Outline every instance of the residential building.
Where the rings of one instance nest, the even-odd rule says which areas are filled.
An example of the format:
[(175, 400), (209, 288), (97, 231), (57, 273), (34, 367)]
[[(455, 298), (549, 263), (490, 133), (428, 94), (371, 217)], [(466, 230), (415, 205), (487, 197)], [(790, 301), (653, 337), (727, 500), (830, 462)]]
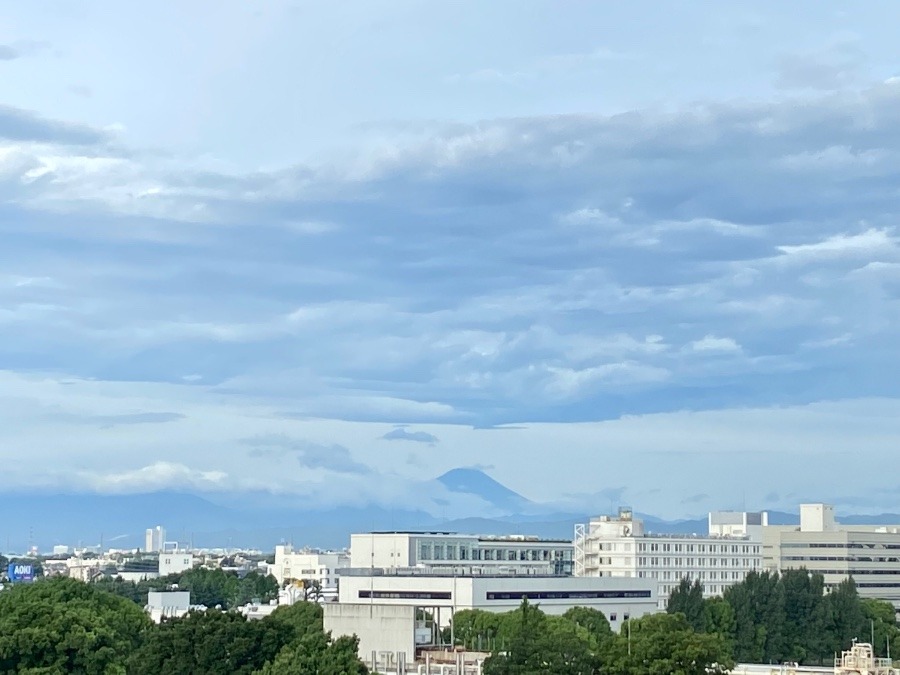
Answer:
[(850, 577), (854, 578), (860, 597), (889, 601), (900, 612), (900, 525), (843, 525), (837, 522), (831, 505), (817, 503), (800, 505), (800, 526), (778, 526), (765, 528), (763, 541), (764, 551), (764, 567), (772, 571), (781, 571), (794, 568), (804, 568), (823, 575), (826, 589), (830, 589)]
[(169, 575), (183, 572), (192, 569), (194, 565), (194, 557), (192, 553), (177, 550), (170, 552), (165, 552), (160, 554), (158, 564), (158, 572), (160, 577), (164, 577)]
[(145, 544), (144, 551), (150, 553), (155, 553), (162, 552), (164, 547), (166, 531), (163, 527), (158, 525), (154, 528), (148, 528), (145, 533)]
[(516, 535), (492, 537), (446, 532), (429, 532), (398, 531), (394, 532), (375, 532), (351, 535), (351, 568), (401, 569), (423, 567), (437, 569), (451, 569), (457, 566), (480, 568), (486, 572), (511, 571), (548, 575), (572, 575), (574, 551), (572, 541), (540, 539), (532, 536)]
[(670, 594), (683, 578), (703, 583), (705, 598), (719, 595), (728, 587), (742, 581), (749, 572), (762, 569), (762, 541), (753, 537), (762, 533), (758, 529), (766, 519), (764, 514), (740, 514), (721, 512), (710, 514), (709, 525), (711, 531), (706, 534), (654, 534), (645, 531), (644, 521), (633, 516), (631, 509), (621, 508), (617, 516), (599, 516), (586, 525), (577, 525), (575, 529), (575, 575), (579, 577), (623, 577), (656, 580), (659, 584), (660, 609), (664, 608)]
[(346, 552), (328, 551), (322, 551), (310, 549), (295, 551), (288, 545), (281, 545), (275, 547), (275, 562), (269, 572), (278, 580), (280, 586), (290, 580), (299, 581), (317, 581), (323, 590), (337, 588), (337, 571), (350, 566), (350, 557)]

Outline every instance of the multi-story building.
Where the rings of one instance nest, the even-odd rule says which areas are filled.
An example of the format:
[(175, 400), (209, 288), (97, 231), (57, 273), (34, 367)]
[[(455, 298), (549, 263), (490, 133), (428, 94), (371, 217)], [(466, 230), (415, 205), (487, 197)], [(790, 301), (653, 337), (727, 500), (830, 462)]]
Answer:
[(166, 533), (165, 528), (159, 525), (154, 528), (148, 528), (145, 533), (145, 544), (144, 551), (150, 553), (157, 553), (163, 551)]
[(616, 516), (602, 516), (592, 519), (588, 525), (577, 525), (575, 529), (575, 575), (585, 577), (628, 577), (652, 579), (658, 581), (660, 608), (664, 608), (670, 594), (683, 578), (703, 583), (705, 597), (718, 596), (728, 587), (742, 581), (749, 572), (762, 569), (762, 543), (759, 537), (762, 524), (766, 522), (765, 514), (719, 512), (710, 514), (709, 523), (711, 531), (706, 534), (654, 534), (646, 532), (643, 521), (633, 517), (631, 510), (622, 508)]
[(450, 570), (458, 566), (481, 569), (486, 572), (509, 572), (551, 575), (572, 575), (574, 550), (571, 540), (550, 540), (518, 535), (498, 537), (470, 535), (447, 532), (372, 532), (351, 535), (351, 568), (401, 569), (421, 567)]
[(801, 567), (823, 575), (827, 590), (852, 576), (861, 597), (890, 601), (900, 612), (900, 525), (843, 525), (836, 522), (832, 505), (820, 504), (802, 504), (800, 508), (800, 526), (777, 526), (765, 528), (763, 539), (765, 568), (774, 571)]
[(332, 589), (337, 587), (338, 570), (350, 567), (350, 557), (346, 552), (324, 551), (305, 549), (295, 552), (290, 545), (278, 545), (275, 550), (275, 561), (270, 571), (281, 585), (290, 580), (301, 581), (317, 581), (322, 589)]

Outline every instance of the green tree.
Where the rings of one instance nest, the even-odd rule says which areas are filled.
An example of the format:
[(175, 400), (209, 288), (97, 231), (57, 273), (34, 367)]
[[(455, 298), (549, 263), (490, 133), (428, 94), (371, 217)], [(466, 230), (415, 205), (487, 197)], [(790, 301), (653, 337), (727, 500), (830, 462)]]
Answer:
[(126, 657), (138, 646), (140, 638), (150, 627), (150, 620), (134, 603), (73, 579), (56, 577), (14, 587), (0, 593), (0, 673), (62, 673), (116, 675), (125, 672)]
[(492, 651), (498, 647), (497, 640), (500, 633), (500, 628), (504, 615), (500, 613), (477, 610), (461, 610), (453, 615), (452, 620), (454, 637), (457, 643), (464, 645), (468, 648), (481, 651)]
[(728, 647), (729, 651), (733, 653), (734, 649), (735, 625), (735, 618), (734, 611), (729, 603), (723, 597), (712, 597), (704, 601), (704, 623), (703, 632), (719, 636)]
[(273, 660), (262, 667), (256, 674), (264, 675), (367, 675), (368, 670), (358, 657), (358, 638), (343, 636), (332, 641), (329, 635), (319, 632), (311, 632), (295, 642), (283, 648)]
[(830, 639), (830, 651), (837, 652), (848, 648), (854, 639), (864, 639), (869, 633), (869, 627), (863, 612), (863, 608), (857, 593), (856, 585), (852, 578), (848, 578), (833, 588), (824, 598), (826, 630)]
[(499, 628), (499, 636), (505, 645), (504, 651), (496, 651), (484, 663), (484, 675), (533, 675), (549, 672), (546, 668), (547, 659), (542, 649), (541, 635), (546, 631), (545, 614), (524, 598), (520, 608), (503, 616)]
[(704, 630), (706, 619), (704, 609), (703, 587), (699, 579), (692, 583), (689, 579), (683, 578), (671, 593), (667, 605), (667, 612), (671, 614), (679, 613), (683, 614), (692, 628), (696, 631)]
[(260, 668), (280, 651), (289, 640), (289, 632), (275, 624), (258, 621), (249, 621), (239, 614), (224, 610), (191, 611), (185, 617), (165, 620), (153, 630), (147, 632), (141, 646), (130, 658), (128, 673), (136, 675), (191, 675), (197, 673), (212, 675), (248, 674)]
[(785, 616), (784, 588), (777, 573), (761, 573), (753, 571), (749, 573), (741, 583), (727, 588), (723, 596), (731, 606), (734, 613), (734, 658), (740, 662), (763, 663), (781, 662), (783, 658), (783, 648)]
[(868, 640), (874, 639), (873, 644), (876, 654), (884, 656), (887, 652), (887, 645), (891, 644), (891, 655), (900, 655), (895, 645), (900, 646), (900, 628), (897, 623), (896, 615), (893, 605), (889, 602), (872, 599), (861, 599), (861, 606), (865, 624), (869, 626)]
[(323, 610), (320, 604), (307, 602), (297, 602), (292, 605), (278, 607), (270, 616), (265, 618), (263, 622), (279, 627), (287, 637), (288, 642), (295, 642), (310, 634), (323, 633)]
[(723, 639), (719, 636), (695, 632), (681, 613), (649, 615), (625, 622), (620, 635), (601, 654), (601, 672), (610, 675), (701, 675), (727, 673), (734, 665), (731, 655)]
[(809, 573), (805, 568), (788, 570), (781, 575), (780, 582), (784, 588), (785, 621), (784, 626), (784, 659), (801, 663), (821, 663), (825, 660), (831, 660), (832, 654), (825, 645), (823, 638), (825, 628), (824, 581), (822, 575)]
[(606, 616), (600, 611), (592, 608), (577, 606), (569, 609), (563, 614), (563, 618), (585, 629), (591, 637), (595, 645), (599, 647), (602, 644), (613, 637), (613, 632)]

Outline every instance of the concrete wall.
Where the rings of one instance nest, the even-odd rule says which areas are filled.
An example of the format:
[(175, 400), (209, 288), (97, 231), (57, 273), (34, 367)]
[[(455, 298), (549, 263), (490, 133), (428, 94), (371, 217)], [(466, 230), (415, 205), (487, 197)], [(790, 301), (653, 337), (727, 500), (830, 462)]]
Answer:
[(373, 650), (377, 653), (378, 663), (385, 663), (387, 654), (395, 655), (399, 652), (406, 654), (406, 662), (411, 665), (415, 659), (415, 608), (411, 606), (391, 606), (375, 604), (342, 604), (332, 603), (323, 605), (324, 615), (324, 629), (334, 637), (356, 635), (359, 639), (359, 654), (361, 659), (370, 664)]

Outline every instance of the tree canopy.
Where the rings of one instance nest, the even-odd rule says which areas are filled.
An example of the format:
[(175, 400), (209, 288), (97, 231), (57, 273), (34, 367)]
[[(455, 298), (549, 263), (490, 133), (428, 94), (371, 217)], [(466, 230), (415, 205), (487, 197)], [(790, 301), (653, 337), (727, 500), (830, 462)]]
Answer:
[(780, 574), (751, 572), (742, 582), (726, 589), (722, 597), (704, 599), (702, 586), (697, 582), (682, 581), (671, 594), (667, 608), (669, 613), (683, 615), (692, 627), (723, 639), (739, 663), (779, 663), (788, 661), (811, 665), (830, 663), (835, 653), (848, 648), (853, 640), (869, 641), (874, 633), (876, 653), (886, 653), (889, 642), (893, 654), (900, 654), (900, 632), (891, 603), (860, 598), (852, 577), (826, 591), (823, 577), (803, 569), (793, 569)]
[[(214, 675), (281, 673), (304, 675), (366, 674), (367, 670), (357, 656), (357, 643), (354, 637), (333, 638), (323, 630), (321, 605), (303, 602), (278, 609), (262, 620), (248, 620), (240, 613), (224, 610), (193, 611), (181, 618), (166, 619), (159, 625), (153, 624), (135, 599), (127, 596), (134, 584), (111, 582), (116, 593), (103, 589), (108, 584), (90, 584), (57, 576), (0, 591), (0, 675), (20, 673), (47, 675), (62, 673), (113, 675), (129, 674)], [(220, 579), (215, 575), (198, 575), (194, 579)], [(257, 579), (245, 587), (256, 590)]]

